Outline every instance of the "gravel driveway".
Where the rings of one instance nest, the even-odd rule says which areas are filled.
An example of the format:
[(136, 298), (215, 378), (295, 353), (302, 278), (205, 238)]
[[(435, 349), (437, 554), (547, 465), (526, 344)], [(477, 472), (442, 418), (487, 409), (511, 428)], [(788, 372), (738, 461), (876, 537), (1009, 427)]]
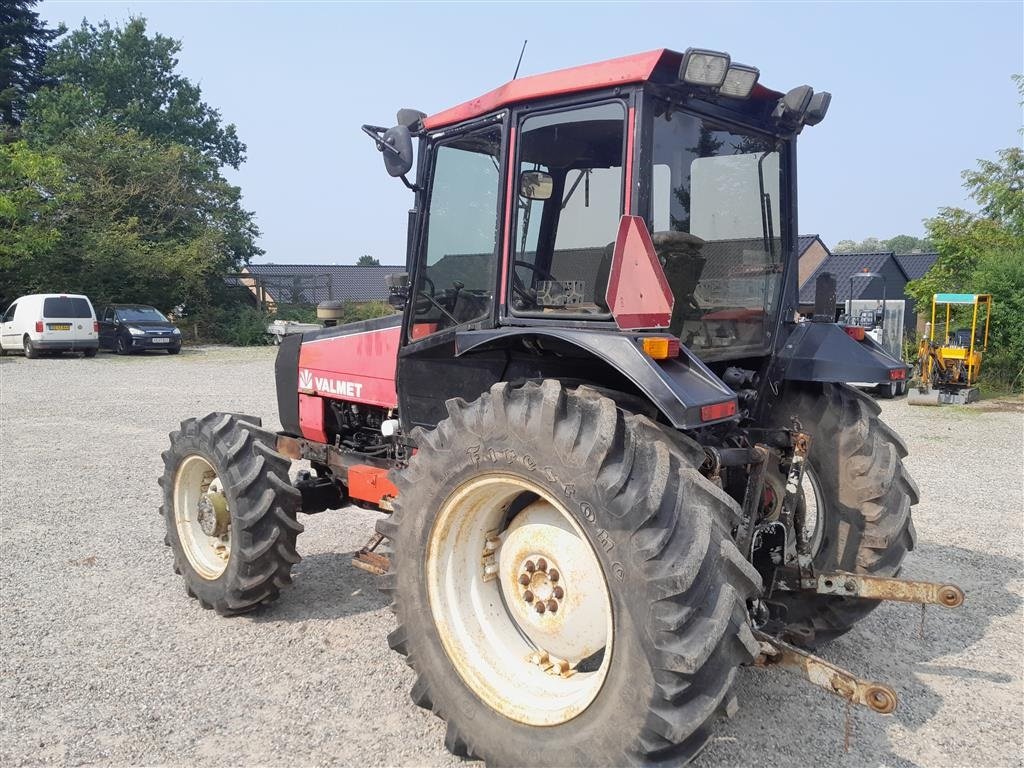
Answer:
[[(163, 541), (157, 482), (168, 434), (182, 418), (221, 409), (262, 415), (266, 425), (277, 429), (271, 349), (207, 348), (171, 357), (0, 360), (0, 587), (2, 591), (2, 678), (0, 682), (0, 764), (293, 765), (460, 765), (443, 748), (443, 724), (409, 702), (412, 674), (385, 643), (394, 622), (371, 576), (348, 565), (351, 555), (367, 538), (377, 515), (356, 509), (306, 518), (295, 586), (278, 602), (254, 616), (223, 620), (186, 597)], [(827, 658), (861, 675), (892, 684), (902, 698), (899, 710), (891, 718), (853, 711), (851, 754), (843, 754), (844, 705), (783, 672), (743, 669), (737, 687), (740, 711), (720, 727), (699, 766), (1020, 765), (1024, 751), (1022, 668), (1022, 439), (1024, 416), (1020, 411), (908, 407), (904, 401), (883, 402), (884, 417), (910, 444), (909, 469), (921, 487), (922, 503), (914, 510), (919, 548), (907, 559), (906, 577), (957, 582), (968, 597), (959, 611), (930, 607), (922, 640), (919, 608), (889, 603), (823, 652)]]

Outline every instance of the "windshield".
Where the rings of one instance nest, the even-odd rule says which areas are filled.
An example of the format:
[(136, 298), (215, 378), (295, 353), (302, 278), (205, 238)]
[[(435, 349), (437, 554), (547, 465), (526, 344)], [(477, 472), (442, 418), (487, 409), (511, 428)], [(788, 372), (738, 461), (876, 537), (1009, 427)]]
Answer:
[(766, 349), (771, 322), (777, 307), (783, 261), (780, 222), (780, 143), (776, 138), (737, 129), (709, 118), (676, 111), (665, 101), (655, 101), (651, 177), (651, 212), (653, 240), (676, 300), (670, 330), (704, 359), (756, 354)]
[(151, 307), (129, 307), (127, 308), (117, 308), (116, 313), (119, 320), (127, 322), (167, 322), (166, 317), (156, 309)]

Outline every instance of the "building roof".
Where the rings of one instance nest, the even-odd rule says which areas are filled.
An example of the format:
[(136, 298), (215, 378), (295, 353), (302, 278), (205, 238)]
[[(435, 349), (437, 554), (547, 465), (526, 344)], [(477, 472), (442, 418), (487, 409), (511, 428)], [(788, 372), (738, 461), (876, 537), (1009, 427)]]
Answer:
[[(668, 82), (678, 83), (678, 71), (684, 54), (667, 49), (657, 49), (647, 52), (513, 80), (481, 96), (423, 119), (424, 128), (431, 130), (484, 115), (511, 104), (542, 98), (656, 79)], [(752, 99), (776, 99), (783, 95), (757, 84), (751, 94)]]
[(243, 270), (243, 276), (231, 280), (234, 284), (255, 282), (244, 279), (244, 274), (253, 275), (275, 303), (298, 303), (315, 304), (328, 300), (340, 300), (357, 302), (376, 301), (385, 301), (389, 295), (385, 280), (386, 275), (405, 271), (405, 265), (376, 265), (372, 266), (317, 264), (249, 264)]
[(925, 275), (938, 258), (938, 254), (934, 252), (927, 252), (923, 253), (897, 254), (895, 258), (900, 267), (906, 275), (908, 280), (915, 280), (919, 279)]
[(829, 250), (821, 240), (819, 234), (813, 234), (809, 235), (802, 235), (798, 236), (797, 258), (803, 255), (812, 244), (816, 241), (820, 242), (825, 250), (829, 253)]
[[(828, 272), (835, 276), (836, 282), (837, 301), (842, 302), (850, 299), (851, 284), (850, 277), (856, 273), (881, 271), (890, 260), (901, 274), (905, 274), (891, 252), (871, 252), (869, 253), (833, 253), (826, 257), (800, 288), (800, 304), (813, 304), (815, 300), (815, 282), (819, 274)], [(853, 300), (859, 299), (870, 286), (873, 280), (862, 279), (852, 281)], [(895, 296), (894, 286), (889, 286), (890, 297)]]

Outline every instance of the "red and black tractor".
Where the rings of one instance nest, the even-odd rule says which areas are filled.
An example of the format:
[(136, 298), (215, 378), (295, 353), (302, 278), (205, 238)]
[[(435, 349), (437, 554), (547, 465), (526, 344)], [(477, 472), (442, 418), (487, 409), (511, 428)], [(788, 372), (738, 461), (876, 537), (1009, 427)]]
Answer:
[[(807, 321), (798, 315), (796, 140), (803, 127), (822, 121), (831, 97), (802, 85), (783, 94), (758, 84), (758, 71), (717, 52), (660, 50), (513, 81), (483, 96), (432, 116), (401, 109), (395, 128), (365, 126), (392, 176), (401, 178), (415, 198), (408, 222), (407, 272), (388, 277), (394, 315), (285, 338), (275, 362), (281, 432), (266, 431), (256, 417), (219, 413), (183, 422), (164, 455), (163, 506), (169, 544), (189, 595), (223, 615), (248, 612), (277, 598), (298, 558), (299, 516), (359, 504), (385, 513), (355, 564), (380, 574), (398, 620), (388, 642), (417, 672), (412, 699), (447, 721), (447, 748), (495, 764), (566, 765), (684, 762), (706, 743), (715, 717), (736, 707), (730, 689), (740, 665), (757, 662), (827, 670), (810, 678), (851, 701), (888, 713), (897, 703), (891, 688), (865, 682), (799, 649), (841, 635), (885, 598), (955, 605), (963, 598), (955, 587), (894, 579), (915, 538), (910, 511), (919, 493), (901, 464), (907, 447), (878, 417), (879, 407), (843, 382), (887, 382), (904, 371), (876, 345), (833, 322), (835, 281), (820, 280), (817, 312)], [(293, 459), (311, 466), (295, 476)]]

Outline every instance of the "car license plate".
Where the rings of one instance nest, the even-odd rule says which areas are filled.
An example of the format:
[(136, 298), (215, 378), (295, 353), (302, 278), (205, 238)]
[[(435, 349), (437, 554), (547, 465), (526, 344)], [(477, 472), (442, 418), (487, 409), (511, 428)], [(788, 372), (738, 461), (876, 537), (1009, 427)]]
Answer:
[(63, 323), (52, 323), (48, 325), (48, 329), (52, 331), (69, 331), (71, 328), (71, 324)]
[(170, 340), (169, 338), (156, 338), (152, 339), (153, 343), (158, 344), (167, 344), (171, 341)]

